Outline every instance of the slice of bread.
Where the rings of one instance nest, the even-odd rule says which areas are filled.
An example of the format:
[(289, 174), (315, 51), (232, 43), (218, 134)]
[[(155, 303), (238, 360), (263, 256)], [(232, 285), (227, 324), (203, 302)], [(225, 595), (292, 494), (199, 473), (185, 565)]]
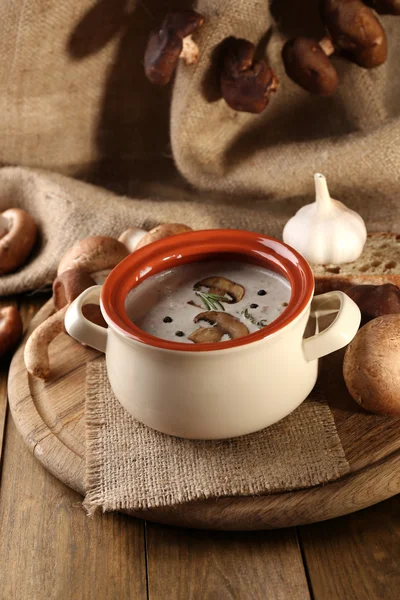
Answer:
[(316, 294), (334, 290), (345, 290), (354, 285), (366, 284), (379, 285), (387, 283), (391, 283), (400, 287), (400, 234), (382, 232), (369, 234), (362, 254), (357, 261), (341, 265), (311, 265), (315, 276)]

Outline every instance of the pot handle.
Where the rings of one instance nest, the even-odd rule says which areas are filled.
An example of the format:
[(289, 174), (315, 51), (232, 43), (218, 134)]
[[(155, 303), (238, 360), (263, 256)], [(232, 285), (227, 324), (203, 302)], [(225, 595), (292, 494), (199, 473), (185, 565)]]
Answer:
[(102, 287), (100, 284), (89, 288), (84, 291), (71, 303), (66, 312), (64, 322), (65, 328), (69, 335), (78, 341), (102, 352), (105, 352), (107, 339), (107, 329), (91, 322), (83, 315), (82, 307), (87, 304), (100, 304), (100, 295)]
[[(313, 297), (311, 308), (311, 315), (316, 319), (317, 329), (317, 333), (311, 337), (307, 338), (303, 340), (303, 349), (305, 357), (308, 362), (315, 360), (342, 348), (351, 342), (358, 330), (361, 320), (361, 314), (359, 309), (355, 302), (348, 296), (342, 292), (338, 291), (333, 291)], [(327, 328), (318, 333), (319, 321), (321, 317), (335, 313), (337, 312), (336, 318)]]

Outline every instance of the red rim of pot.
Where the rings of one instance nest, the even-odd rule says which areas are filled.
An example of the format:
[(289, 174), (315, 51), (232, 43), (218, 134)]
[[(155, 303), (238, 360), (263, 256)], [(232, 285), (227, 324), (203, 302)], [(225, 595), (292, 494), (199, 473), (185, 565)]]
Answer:
[[(156, 348), (189, 352), (212, 351), (242, 346), (263, 339), (288, 325), (306, 308), (312, 297), (314, 290), (314, 278), (310, 267), (304, 258), (292, 248), (277, 240), (257, 233), (238, 230), (216, 230), (209, 230), (188, 232), (172, 236), (150, 244), (132, 253), (114, 268), (105, 281), (101, 295), (101, 302), (106, 315), (113, 326), (121, 333), (129, 338)], [(125, 310), (126, 295), (149, 276), (183, 264), (214, 258), (222, 258), (221, 254), (225, 257), (260, 265), (278, 272), (288, 280), (291, 286), (291, 297), (287, 307), (278, 318), (262, 329), (239, 339), (207, 344), (191, 344), (166, 340), (159, 338), (147, 333), (132, 323)]]

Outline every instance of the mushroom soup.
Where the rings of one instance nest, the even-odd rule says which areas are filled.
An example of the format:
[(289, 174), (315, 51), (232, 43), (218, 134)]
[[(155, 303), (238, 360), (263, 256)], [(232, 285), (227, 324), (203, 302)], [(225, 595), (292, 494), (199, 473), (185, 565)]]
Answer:
[(290, 300), (291, 292), (290, 285), (286, 279), (274, 272), (262, 267), (242, 262), (214, 261), (192, 263), (172, 268), (149, 277), (130, 292), (126, 299), (125, 306), (127, 314), (134, 324), (151, 335), (171, 341), (191, 343), (202, 343), (223, 341), (238, 338), (261, 329), (276, 319), (284, 310)]

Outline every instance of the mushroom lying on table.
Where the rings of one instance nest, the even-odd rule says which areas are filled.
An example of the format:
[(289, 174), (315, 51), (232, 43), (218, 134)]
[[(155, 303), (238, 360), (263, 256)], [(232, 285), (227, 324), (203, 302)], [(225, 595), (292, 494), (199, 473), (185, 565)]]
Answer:
[(23, 328), (22, 321), (19, 312), (15, 306), (8, 306), (6, 307), (0, 308), (0, 357), (6, 354), (10, 350), (16, 346), (22, 334)]
[(25, 263), (34, 246), (37, 236), (37, 227), (31, 216), (24, 210), (17, 208), (11, 208), (0, 214), (0, 275), (9, 273), (14, 271)]

